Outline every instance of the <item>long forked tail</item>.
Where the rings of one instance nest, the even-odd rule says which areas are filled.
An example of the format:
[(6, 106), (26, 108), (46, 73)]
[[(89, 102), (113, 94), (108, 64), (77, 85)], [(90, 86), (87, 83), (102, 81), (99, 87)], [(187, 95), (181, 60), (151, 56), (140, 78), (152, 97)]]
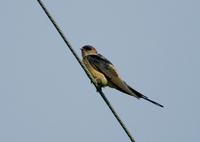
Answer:
[(163, 107), (164, 107), (164, 106), (156, 102), (151, 100), (147, 97), (143, 95), (142, 95), (141, 99), (142, 98), (158, 106)]
[(158, 106), (163, 107), (164, 107), (164, 106), (154, 101), (143, 95), (139, 92), (135, 90), (128, 85), (127, 85), (132, 92), (136, 95), (139, 97), (137, 98), (142, 98)]

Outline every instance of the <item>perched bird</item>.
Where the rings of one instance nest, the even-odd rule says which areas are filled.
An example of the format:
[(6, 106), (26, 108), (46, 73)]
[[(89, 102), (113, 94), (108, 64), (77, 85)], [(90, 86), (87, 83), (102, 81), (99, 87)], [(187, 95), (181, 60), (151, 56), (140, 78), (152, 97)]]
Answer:
[(81, 48), (82, 54), (83, 59), (82, 60), (84, 64), (93, 77), (97, 84), (99, 88), (108, 86), (114, 88), (118, 90), (131, 96), (133, 96), (139, 99), (140, 98), (142, 98), (152, 103), (161, 107), (163, 107), (163, 105), (151, 100), (147, 97), (143, 95), (139, 92), (132, 88), (124, 81), (122, 79), (114, 66), (110, 61), (100, 54), (98, 54), (96, 49), (92, 46), (88, 45), (86, 45)]

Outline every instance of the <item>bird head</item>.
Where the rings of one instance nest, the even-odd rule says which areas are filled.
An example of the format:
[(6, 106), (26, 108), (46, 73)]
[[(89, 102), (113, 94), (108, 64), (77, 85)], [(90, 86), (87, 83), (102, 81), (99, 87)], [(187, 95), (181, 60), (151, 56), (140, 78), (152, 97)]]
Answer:
[(90, 55), (96, 55), (97, 54), (97, 50), (92, 46), (90, 45), (86, 45), (81, 48), (82, 56), (83, 57)]

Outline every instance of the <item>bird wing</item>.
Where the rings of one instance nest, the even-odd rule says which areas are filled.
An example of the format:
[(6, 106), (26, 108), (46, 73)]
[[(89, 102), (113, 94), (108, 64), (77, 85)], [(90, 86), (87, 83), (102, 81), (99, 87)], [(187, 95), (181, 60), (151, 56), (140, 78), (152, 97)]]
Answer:
[(87, 58), (89, 62), (95, 69), (104, 74), (104, 75), (107, 79), (109, 83), (108, 82), (108, 86), (112, 87), (116, 89), (132, 96), (134, 96), (138, 98), (140, 98), (140, 96), (139, 96), (130, 90), (127, 84), (122, 80), (117, 72), (115, 67), (114, 66), (110, 61), (100, 54), (96, 54), (98, 55), (88, 55)]
[(101, 72), (105, 75), (106, 75), (106, 77), (110, 79), (111, 78), (117, 77), (118, 75), (118, 74), (112, 63), (103, 56), (99, 54), (95, 55), (91, 55), (87, 56), (87, 58), (91, 65), (96, 69)]

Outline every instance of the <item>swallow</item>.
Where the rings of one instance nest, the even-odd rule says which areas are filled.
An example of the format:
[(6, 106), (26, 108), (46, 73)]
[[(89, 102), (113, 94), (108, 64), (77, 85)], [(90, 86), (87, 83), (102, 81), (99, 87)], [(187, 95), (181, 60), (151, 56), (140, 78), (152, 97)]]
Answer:
[(164, 106), (150, 99), (142, 94), (131, 87), (124, 81), (122, 79), (118, 73), (114, 65), (107, 59), (102, 55), (98, 53), (96, 49), (92, 46), (90, 45), (86, 45), (81, 48), (82, 57), (83, 57), (82, 61), (87, 69), (89, 71), (96, 82), (96, 83), (100, 88), (108, 86), (112, 88), (116, 89), (124, 93), (137, 98), (138, 99), (142, 98), (158, 106), (163, 107), (165, 107)]

